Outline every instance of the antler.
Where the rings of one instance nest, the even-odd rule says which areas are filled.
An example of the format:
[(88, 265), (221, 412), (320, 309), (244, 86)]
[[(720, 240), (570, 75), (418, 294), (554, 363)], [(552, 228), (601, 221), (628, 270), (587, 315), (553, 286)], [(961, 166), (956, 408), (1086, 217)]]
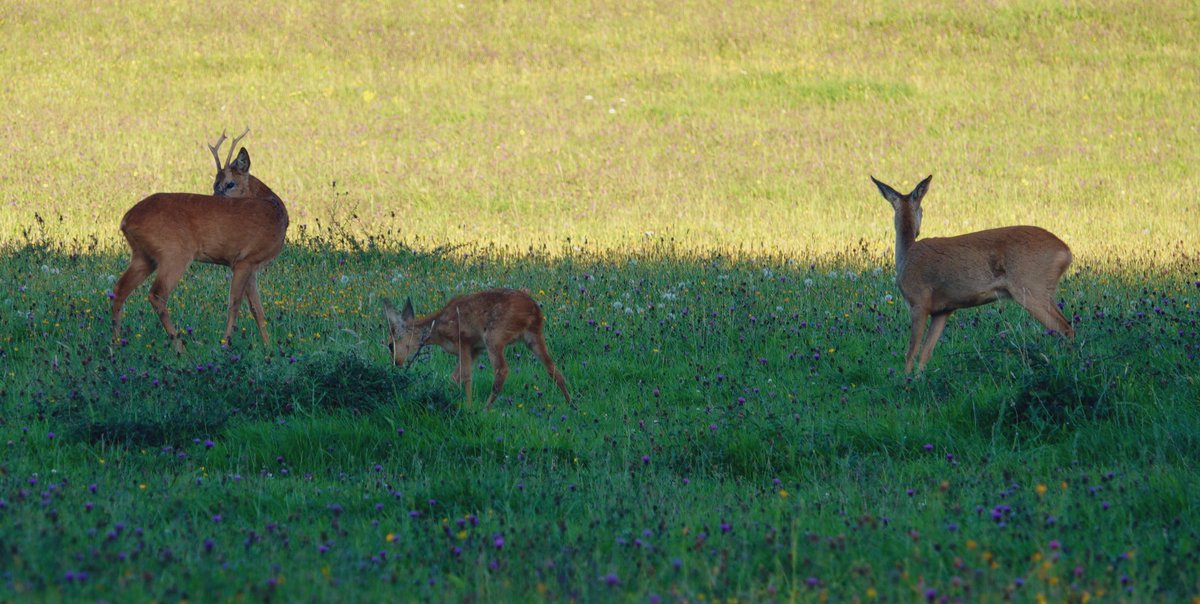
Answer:
[(216, 167), (219, 173), (223, 168), (219, 159), (218, 150), (226, 138), (226, 134), (224, 130), (219, 138), (214, 145), (208, 145), (208, 146), (214, 157), (216, 163)]
[(231, 145), (229, 149), (227, 154), (227, 158), (225, 162), (225, 166), (228, 167), (232, 158), (235, 149), (238, 143), (250, 130), (249, 126), (247, 126), (244, 132), (240, 135), (236, 137), (232, 140)]
[(222, 144), (227, 139), (225, 130), (214, 145), (208, 145), (209, 148), (213, 155), (216, 162), (217, 171), (220, 171), (229, 166), (234, 150), (239, 142), (250, 130), (248, 125), (244, 132), (232, 140), (226, 159), (223, 165), (220, 160), (218, 151)]

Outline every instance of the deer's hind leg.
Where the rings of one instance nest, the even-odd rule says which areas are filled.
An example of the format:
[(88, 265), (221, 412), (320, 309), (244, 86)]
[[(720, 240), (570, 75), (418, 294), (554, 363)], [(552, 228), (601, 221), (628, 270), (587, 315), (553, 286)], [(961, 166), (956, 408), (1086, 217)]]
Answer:
[(485, 411), (498, 396), (509, 374), (509, 370), (504, 351), (505, 346), (502, 344), (497, 345), (489, 345), (487, 348), (489, 359), (493, 367), (494, 377), (490, 396), (484, 406)]
[(555, 365), (548, 351), (543, 334), (539, 332), (528, 332), (524, 339), (525, 343), (543, 364), (550, 375), (554, 380), (568, 403), (572, 402), (569, 394), (564, 376)]
[(172, 340), (177, 353), (182, 353), (184, 348), (180, 335), (170, 318), (167, 306), (167, 302), (171, 293), (176, 286), (191, 263), (190, 257), (177, 261), (163, 262), (159, 265), (156, 278), (150, 289), (149, 302), (157, 314), (164, 328)]
[(1056, 331), (1069, 339), (1074, 339), (1074, 329), (1070, 322), (1060, 310), (1054, 300), (1057, 285), (1049, 287), (1041, 287), (1036, 289), (1024, 288), (1019, 289), (1013, 299), (1026, 310), (1047, 329)]
[[(242, 263), (234, 266), (229, 295), (226, 327), (223, 338), (225, 344), (231, 343), (231, 337), (234, 326), (243, 298), (248, 298), (248, 287), (254, 276), (255, 265)], [(251, 304), (252, 314), (254, 314), (254, 305)]]
[(1054, 330), (1071, 340), (1075, 340), (1075, 329), (1059, 309), (1058, 305), (1054, 303), (1054, 298), (1049, 297), (1044, 300), (1029, 300), (1021, 304), (1035, 318), (1047, 328)]
[(123, 273), (114, 287), (112, 304), (111, 319), (113, 330), (113, 342), (120, 342), (120, 325), (123, 306), (128, 297), (155, 269), (152, 259), (147, 255), (134, 251), (129, 266)]
[(264, 311), (257, 286), (257, 273), (253, 271), (246, 285), (246, 298), (252, 314), (258, 326), (264, 346), (269, 346), (269, 336), (267, 330)]
[(926, 319), (928, 315), (924, 310), (913, 307), (910, 311), (910, 336), (906, 355), (905, 370), (906, 373), (911, 373), (916, 355), (922, 339), (926, 326)]
[[(1074, 340), (1074, 327), (1058, 307), (1055, 301), (1059, 281), (1071, 263), (1072, 257), (1070, 251), (1065, 249), (1046, 259), (1036, 267), (1031, 266), (1017, 275), (1010, 289), (1010, 295), (1037, 320), (1048, 329), (1056, 331), (1070, 339)], [(1053, 268), (1053, 272), (1047, 273), (1046, 268)]]

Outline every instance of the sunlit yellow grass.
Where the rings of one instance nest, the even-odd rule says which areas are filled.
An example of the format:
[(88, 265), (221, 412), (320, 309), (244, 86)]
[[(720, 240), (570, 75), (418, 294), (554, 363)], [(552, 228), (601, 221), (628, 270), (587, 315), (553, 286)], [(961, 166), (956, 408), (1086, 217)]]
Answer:
[(1014, 223), (1036, 223), (1059, 233), (1084, 264), (1111, 257), (1176, 258), (1199, 229), (1196, 114), (1200, 66), (1194, 34), (1200, 11), (1194, 2), (1060, 4), (1035, 0), (991, 3), (614, 3), (610, 2), (396, 3), (5, 3), (0, 9), (0, 64), (5, 117), (0, 129), (7, 165), (0, 181), (0, 241), (17, 241), (39, 213), (55, 235), (123, 246), (116, 229), (121, 213), (143, 196), (161, 190), (207, 191), (213, 170), (204, 142), (249, 123), (253, 170), (288, 201), (295, 225), (340, 222), (355, 233), (394, 231), (425, 246), (477, 241), (521, 248), (544, 243), (553, 254), (568, 240), (615, 249), (651, 235), (675, 238), (683, 247), (821, 253), (865, 245), (883, 254), (892, 240), (890, 210), (870, 185), (870, 173), (902, 189), (933, 172), (923, 235), (937, 236)]

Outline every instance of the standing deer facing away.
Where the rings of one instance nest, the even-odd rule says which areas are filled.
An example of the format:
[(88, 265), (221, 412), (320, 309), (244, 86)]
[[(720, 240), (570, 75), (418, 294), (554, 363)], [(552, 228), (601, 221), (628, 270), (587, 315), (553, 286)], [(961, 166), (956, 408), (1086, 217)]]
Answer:
[(230, 162), (237, 143), (250, 131), (233, 139), (223, 167), (217, 151), (226, 137), (224, 133), (210, 149), (216, 162), (217, 171), (211, 195), (183, 193), (156, 193), (138, 202), (123, 217), (120, 227), (132, 250), (131, 262), (116, 284), (112, 304), (113, 340), (119, 342), (121, 310), (126, 299), (152, 272), (158, 271), (149, 293), (149, 301), (179, 353), (183, 352), (182, 340), (168, 313), (166, 304), (170, 294), (193, 261), (229, 266), (233, 273), (229, 295), (227, 323), (223, 342), (229, 342), (242, 299), (247, 299), (264, 344), (269, 343), (264, 314), (256, 282), (256, 272), (260, 266), (276, 257), (282, 249), (289, 220), (285, 205), (272, 190), (250, 173), (250, 158), (245, 148)]
[(522, 340), (541, 361), (569, 404), (571, 399), (564, 378), (550, 357), (543, 335), (543, 315), (536, 302), (524, 291), (512, 289), (494, 289), (455, 297), (436, 313), (415, 319), (411, 299), (406, 300), (403, 310), (398, 312), (389, 302), (384, 301), (385, 315), (389, 325), (388, 344), (394, 364), (404, 366), (426, 345), (433, 344), (458, 357), (458, 366), (450, 378), (465, 387), (467, 407), (471, 405), (471, 377), (474, 360), (481, 351), (486, 350), (494, 370), (492, 391), (484, 408), (488, 408), (498, 395), (509, 373), (504, 353), (505, 348), (518, 339)]
[(1072, 255), (1067, 245), (1050, 232), (1035, 226), (1014, 226), (985, 230), (952, 237), (918, 239), (922, 217), (921, 202), (932, 179), (930, 175), (905, 196), (872, 177), (881, 194), (893, 205), (896, 234), (896, 263), (897, 283), (910, 309), (911, 331), (904, 371), (910, 372), (926, 326), (926, 317), (932, 317), (929, 333), (921, 349), (918, 371), (923, 370), (951, 314), (959, 309), (983, 305), (1002, 298), (1012, 298), (1047, 328), (1073, 339), (1075, 330), (1055, 304), (1054, 298), (1059, 280), (1072, 261)]

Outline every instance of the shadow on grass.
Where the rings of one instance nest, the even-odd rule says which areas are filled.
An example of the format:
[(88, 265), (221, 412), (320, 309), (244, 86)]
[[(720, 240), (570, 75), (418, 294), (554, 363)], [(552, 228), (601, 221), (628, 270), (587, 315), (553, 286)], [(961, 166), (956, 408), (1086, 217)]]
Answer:
[[(948, 411), (950, 421), (961, 429), (983, 434), (999, 435), (1012, 442), (1019, 440), (1042, 444), (1062, 442), (1087, 425), (1101, 423), (1114, 418), (1118, 378), (1110, 367), (1083, 353), (1061, 354), (1043, 354), (1041, 345), (1023, 346), (1005, 361), (979, 366), (977, 370), (990, 375), (990, 381), (977, 383), (991, 386), (977, 388), (959, 407)], [(931, 386), (934, 390), (945, 391), (954, 388), (948, 379), (943, 379)]]
[(299, 413), (323, 413), (348, 412), (351, 416), (369, 414), (383, 406), (403, 401), (440, 409), (451, 405), (446, 393), (417, 380), (415, 375), (372, 362), (349, 350), (301, 359), (281, 370), (271, 367), (285, 362), (280, 360), (248, 361), (231, 354), (221, 362), (202, 365), (155, 379), (122, 377), (128, 389), (109, 397), (75, 396), (63, 415), (66, 436), (83, 441), (143, 445), (177, 443), (219, 432), (237, 418), (257, 420), (279, 418)]

